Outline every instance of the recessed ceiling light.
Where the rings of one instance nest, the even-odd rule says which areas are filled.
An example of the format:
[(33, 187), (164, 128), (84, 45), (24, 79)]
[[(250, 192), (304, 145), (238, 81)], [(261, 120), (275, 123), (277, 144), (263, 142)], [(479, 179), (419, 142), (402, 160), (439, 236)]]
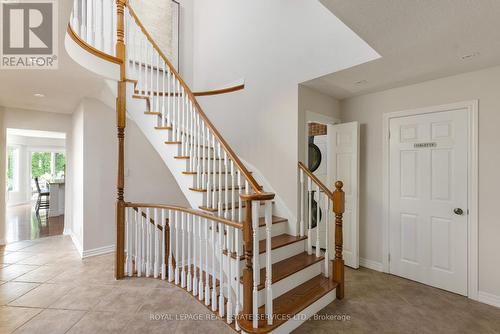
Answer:
[(35, 93), (34, 96), (40, 98), (46, 97), (45, 96), (45, 95), (40, 93)]
[(353, 84), (358, 85), (363, 85), (369, 82), (366, 80), (361, 80), (356, 82)]
[(464, 60), (465, 60), (479, 56), (481, 54), (478, 52), (475, 52), (461, 56), (461, 59)]

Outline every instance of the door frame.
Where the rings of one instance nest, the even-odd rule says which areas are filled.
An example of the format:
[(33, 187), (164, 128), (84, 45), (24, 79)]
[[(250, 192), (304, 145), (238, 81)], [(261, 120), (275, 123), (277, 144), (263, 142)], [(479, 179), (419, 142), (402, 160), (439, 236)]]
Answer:
[(383, 150), (382, 154), (383, 158), (382, 192), (382, 233), (383, 237), (382, 258), (382, 266), (383, 272), (389, 273), (390, 269), (389, 263), (390, 227), (389, 217), (390, 207), (390, 179), (389, 175), (390, 157), (390, 144), (389, 139), (390, 119), (449, 111), (457, 109), (466, 109), (468, 113), (468, 164), (467, 168), (468, 178), (468, 207), (469, 213), (467, 217), (467, 231), (468, 235), (467, 256), (467, 297), (478, 301), (478, 108), (479, 104), (478, 100), (470, 100), (456, 103), (385, 113), (383, 115)]

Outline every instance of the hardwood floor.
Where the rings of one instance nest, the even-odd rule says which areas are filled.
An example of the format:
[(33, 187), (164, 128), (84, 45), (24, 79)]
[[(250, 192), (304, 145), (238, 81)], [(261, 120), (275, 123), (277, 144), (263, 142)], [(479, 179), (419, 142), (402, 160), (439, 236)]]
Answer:
[(62, 235), (64, 228), (64, 215), (53, 217), (47, 217), (47, 210), (40, 210), (38, 217), (34, 210), (34, 205), (27, 204), (7, 208), (6, 231), (6, 239), (7, 243), (25, 240), (32, 240), (49, 236)]

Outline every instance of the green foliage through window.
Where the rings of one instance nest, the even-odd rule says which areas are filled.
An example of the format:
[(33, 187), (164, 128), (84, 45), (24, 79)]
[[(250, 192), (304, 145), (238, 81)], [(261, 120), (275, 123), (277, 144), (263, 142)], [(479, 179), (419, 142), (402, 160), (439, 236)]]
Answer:
[(40, 177), (47, 174), (51, 176), (51, 153), (49, 152), (33, 152), (32, 155), (32, 178)]

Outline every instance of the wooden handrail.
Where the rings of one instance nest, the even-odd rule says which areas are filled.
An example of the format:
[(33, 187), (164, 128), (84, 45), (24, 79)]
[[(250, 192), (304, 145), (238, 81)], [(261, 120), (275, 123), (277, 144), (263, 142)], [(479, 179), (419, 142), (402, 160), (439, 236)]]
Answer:
[(236, 165), (255, 192), (260, 194), (262, 191), (262, 186), (259, 185), (252, 175), (231, 148), (216, 128), (202, 110), (195, 96), (168, 59), (143, 25), (130, 3), (127, 1), (127, 5), (130, 14), (151, 44), (169, 67), (171, 71), (187, 93), (197, 112), (210, 130), (217, 139), (220, 144), (229, 157)]
[(332, 201), (333, 199), (333, 193), (316, 177), (302, 162), (298, 162), (298, 167), (305, 172), (307, 176), (312, 179), (312, 181), (329, 197)]
[(236, 85), (229, 87), (205, 91), (194, 92), (193, 95), (196, 96), (211, 96), (216, 95), (225, 94), (233, 92), (240, 90), (242, 90), (246, 87), (244, 83)]
[(238, 222), (229, 220), (218, 216), (213, 215), (189, 208), (171, 205), (158, 204), (140, 203), (125, 202), (125, 207), (136, 208), (149, 208), (164, 209), (182, 212), (190, 214), (204, 218), (233, 227), (239, 229), (243, 229), (243, 223)]

